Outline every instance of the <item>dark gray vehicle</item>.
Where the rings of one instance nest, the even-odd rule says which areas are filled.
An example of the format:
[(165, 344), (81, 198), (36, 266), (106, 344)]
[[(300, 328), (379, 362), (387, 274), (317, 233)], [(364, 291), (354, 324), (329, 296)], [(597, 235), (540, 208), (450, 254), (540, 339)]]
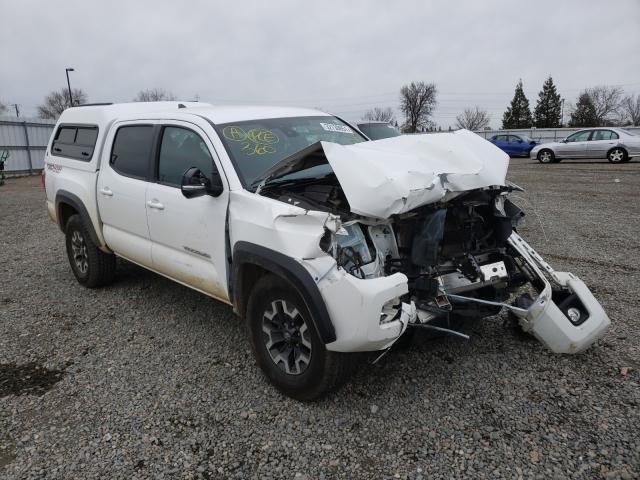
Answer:
[(640, 137), (622, 128), (602, 127), (581, 130), (572, 134), (558, 142), (553, 142), (536, 145), (530, 152), (530, 159), (536, 159), (541, 163), (557, 163), (564, 159), (597, 158), (607, 158), (610, 163), (624, 163), (630, 161), (632, 157), (640, 155)]
[(370, 140), (378, 140), (393, 137), (400, 136), (401, 134), (395, 126), (388, 122), (378, 121), (365, 121), (357, 124), (358, 129), (367, 136)]

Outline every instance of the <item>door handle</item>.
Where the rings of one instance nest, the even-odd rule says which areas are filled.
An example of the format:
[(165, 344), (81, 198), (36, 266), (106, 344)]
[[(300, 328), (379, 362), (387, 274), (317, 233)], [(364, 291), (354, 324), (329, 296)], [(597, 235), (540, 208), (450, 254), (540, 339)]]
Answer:
[(101, 189), (100, 188), (100, 193), (105, 196), (109, 196), (109, 197), (113, 196), (113, 191), (110, 190), (109, 187), (105, 187)]
[(151, 208), (159, 210), (164, 210), (164, 205), (158, 201), (154, 199), (146, 202), (148, 207)]

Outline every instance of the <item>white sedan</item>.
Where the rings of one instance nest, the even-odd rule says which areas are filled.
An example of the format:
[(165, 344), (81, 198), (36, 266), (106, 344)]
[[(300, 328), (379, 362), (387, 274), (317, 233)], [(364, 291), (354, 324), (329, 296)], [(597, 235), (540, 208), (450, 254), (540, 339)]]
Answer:
[(607, 158), (610, 163), (624, 163), (629, 161), (632, 157), (640, 155), (640, 137), (622, 128), (607, 128), (594, 128), (581, 130), (572, 134), (560, 141), (541, 144), (534, 147), (530, 153), (530, 159), (536, 159), (541, 163), (557, 163), (563, 159), (594, 158)]

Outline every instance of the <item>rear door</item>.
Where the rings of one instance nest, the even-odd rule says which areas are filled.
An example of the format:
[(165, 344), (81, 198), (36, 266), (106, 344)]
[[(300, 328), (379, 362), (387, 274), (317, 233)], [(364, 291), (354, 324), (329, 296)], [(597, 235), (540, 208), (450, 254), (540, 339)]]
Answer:
[(103, 227), (103, 234), (107, 245), (119, 255), (144, 266), (152, 267), (151, 248), (146, 208), (146, 192), (148, 185), (154, 140), (156, 130), (153, 124), (145, 121), (133, 121), (116, 123), (105, 140), (105, 156), (102, 160), (97, 185), (97, 197), (98, 207)]
[(592, 130), (586, 130), (584, 131), (577, 132), (566, 138), (566, 143), (559, 143), (557, 149), (556, 156), (564, 158), (585, 158), (587, 155), (588, 142), (592, 134)]
[(619, 137), (617, 133), (611, 130), (595, 130), (588, 144), (588, 158), (605, 158), (608, 151), (618, 143)]
[[(166, 121), (160, 128), (158, 142), (159, 148), (155, 165), (154, 182), (150, 183), (146, 193), (146, 204), (150, 235), (154, 270), (224, 301), (228, 301), (227, 285), (226, 218), (229, 195), (229, 190), (213, 145), (204, 129), (206, 125), (201, 126), (185, 121)], [(225, 188), (222, 194), (216, 197), (208, 195), (188, 199), (182, 193), (180, 186), (183, 175), (190, 167), (198, 167), (209, 179), (215, 174), (221, 175)]]

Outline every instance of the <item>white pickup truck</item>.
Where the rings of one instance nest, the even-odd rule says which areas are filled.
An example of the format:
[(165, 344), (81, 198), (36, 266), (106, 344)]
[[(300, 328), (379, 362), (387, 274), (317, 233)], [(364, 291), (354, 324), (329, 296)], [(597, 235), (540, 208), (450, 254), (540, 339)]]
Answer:
[(603, 335), (611, 322), (584, 283), (570, 273), (556, 272), (514, 231), (523, 213), (506, 197), (517, 187), (505, 180), (509, 160), (503, 152), (471, 132), (403, 136), (373, 141), (337, 117), (316, 110), (273, 107), (217, 107), (200, 103), (159, 102), (75, 107), (62, 113), (46, 151), (44, 175), (48, 212), (66, 236), (67, 255), (77, 280), (86, 287), (103, 286), (114, 278), (116, 255), (233, 306), (235, 313), (246, 319), (255, 356), (266, 376), (285, 393), (297, 399), (314, 399), (342, 381), (353, 362), (348, 352), (387, 351), (404, 333), (417, 327), (445, 330), (436, 323), (451, 314), (485, 317), (507, 308), (522, 328), (557, 353), (579, 353)]

